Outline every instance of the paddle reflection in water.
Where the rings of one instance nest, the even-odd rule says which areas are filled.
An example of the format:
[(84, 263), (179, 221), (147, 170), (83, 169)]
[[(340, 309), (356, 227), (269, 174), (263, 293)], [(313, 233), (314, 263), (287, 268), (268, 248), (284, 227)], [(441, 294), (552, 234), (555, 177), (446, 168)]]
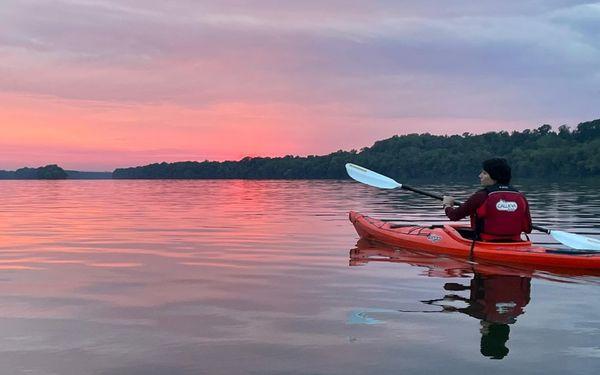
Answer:
[[(463, 260), (441, 257), (429, 254), (372, 244), (365, 240), (360, 240), (355, 248), (350, 251), (350, 266), (364, 265), (372, 261), (397, 262), (425, 268), (424, 275), (431, 277), (453, 278), (460, 277), (473, 277), (468, 285), (452, 282), (445, 283), (444, 288), (446, 292), (442, 298), (419, 301), (429, 306), (436, 306), (435, 310), (393, 310), (373, 309), (354, 314), (352, 323), (360, 323), (361, 318), (366, 325), (380, 322), (368, 316), (369, 313), (388, 313), (392, 312), (421, 313), (461, 313), (480, 320), (481, 343), (480, 348), (481, 354), (492, 359), (503, 359), (509, 352), (507, 345), (510, 332), (510, 325), (516, 323), (517, 317), (525, 312), (525, 307), (530, 301), (532, 271), (489, 265), (471, 263)], [(468, 296), (462, 296), (453, 292), (464, 292), (468, 292)], [(464, 306), (457, 306), (458, 302)]]

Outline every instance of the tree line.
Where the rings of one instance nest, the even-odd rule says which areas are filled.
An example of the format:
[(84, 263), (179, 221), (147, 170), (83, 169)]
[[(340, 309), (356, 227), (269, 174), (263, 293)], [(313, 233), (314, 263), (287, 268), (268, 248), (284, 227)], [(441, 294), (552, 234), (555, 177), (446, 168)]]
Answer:
[[(237, 161), (217, 161), (163, 163), (127, 168), (116, 169), (111, 175), (115, 179), (348, 179), (344, 166), (348, 162), (355, 163), (397, 179), (431, 179), (458, 180), (471, 179), (477, 174), (483, 160), (492, 157), (505, 157), (511, 164), (514, 176), (521, 178), (541, 178), (550, 179), (592, 177), (600, 177), (600, 119), (578, 124), (573, 130), (564, 124), (554, 131), (550, 125), (545, 124), (535, 129), (509, 132), (503, 131), (480, 134), (464, 133), (460, 135), (440, 136), (427, 133), (396, 136), (375, 142), (372, 146), (360, 150), (338, 151), (322, 156), (247, 157)], [(54, 164), (38, 168), (22, 168), (15, 171), (0, 171), (0, 179), (47, 179), (110, 178), (110, 173), (66, 171)]]
[(372, 146), (358, 150), (344, 151), (340, 150), (327, 155), (302, 157), (289, 155), (284, 157), (247, 157), (237, 161), (217, 162), (213, 161), (193, 162), (159, 163), (136, 167), (117, 169), (113, 172), (113, 178), (121, 179), (347, 179), (344, 165), (349, 162), (358, 164), (394, 178), (428, 179), (439, 178), (460, 180), (473, 177), (480, 168), (482, 160), (493, 157), (505, 157), (511, 164), (514, 176), (529, 178), (563, 178), (600, 176), (600, 119), (578, 124), (574, 130), (563, 124), (555, 132), (550, 125), (545, 124), (535, 129), (509, 132), (503, 131), (480, 134), (464, 133), (460, 135), (440, 136), (427, 133), (396, 136), (375, 142)]

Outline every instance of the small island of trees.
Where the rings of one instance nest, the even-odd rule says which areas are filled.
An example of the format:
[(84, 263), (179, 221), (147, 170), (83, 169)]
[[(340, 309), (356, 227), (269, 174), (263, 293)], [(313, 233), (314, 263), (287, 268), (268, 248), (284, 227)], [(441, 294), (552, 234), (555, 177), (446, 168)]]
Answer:
[(36, 168), (28, 168), (30, 167), (21, 168), (15, 171), (6, 171), (0, 170), (0, 179), (22, 179), (31, 180), (35, 179), (48, 180), (52, 180), (67, 179), (68, 176), (66, 171), (57, 165), (53, 164), (42, 167)]

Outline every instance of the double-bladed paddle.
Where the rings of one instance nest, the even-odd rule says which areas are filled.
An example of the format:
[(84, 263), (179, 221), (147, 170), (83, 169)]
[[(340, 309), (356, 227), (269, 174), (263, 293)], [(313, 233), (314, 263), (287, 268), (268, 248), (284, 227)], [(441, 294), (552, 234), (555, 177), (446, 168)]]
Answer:
[[(399, 188), (410, 191), (436, 199), (443, 200), (442, 196), (423, 191), (398, 182), (388, 177), (351, 163), (347, 163), (346, 168), (348, 175), (356, 181), (372, 186), (384, 189), (394, 189)], [(579, 250), (587, 250), (600, 251), (600, 240), (583, 236), (578, 234), (571, 233), (557, 230), (551, 230), (533, 224), (532, 228), (550, 235), (559, 242), (569, 247)], [(457, 201), (455, 203), (459, 205), (462, 203)]]

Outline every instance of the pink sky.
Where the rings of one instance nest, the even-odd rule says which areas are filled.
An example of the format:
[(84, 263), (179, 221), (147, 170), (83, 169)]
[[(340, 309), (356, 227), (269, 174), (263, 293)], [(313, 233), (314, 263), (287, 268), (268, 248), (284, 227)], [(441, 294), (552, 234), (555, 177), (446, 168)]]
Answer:
[(244, 1), (221, 2), (110, 0), (9, 1), (0, 8), (0, 22), (4, 25), (0, 38), (0, 170), (57, 163), (67, 169), (104, 170), (163, 161), (206, 160), (236, 160), (246, 156), (269, 156), (325, 154), (341, 149), (359, 149), (396, 134), (421, 133), (449, 134), (532, 128), (547, 122), (555, 126), (598, 118), (600, 50), (593, 26), (600, 20), (600, 6), (583, 4), (566, 7), (559, 1), (483, 5), (457, 1), (453, 10), (441, 11), (431, 2), (416, 2), (411, 5), (383, 1), (376, 6), (357, 1), (311, 1), (279, 3)]

